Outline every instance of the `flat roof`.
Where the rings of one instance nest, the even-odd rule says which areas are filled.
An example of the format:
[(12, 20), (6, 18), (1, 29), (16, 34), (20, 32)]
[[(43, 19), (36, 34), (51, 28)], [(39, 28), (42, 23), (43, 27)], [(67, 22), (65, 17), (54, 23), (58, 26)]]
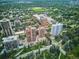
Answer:
[(52, 24), (52, 26), (63, 25), (63, 23), (55, 23), (57, 24)]
[(11, 36), (2, 38), (3, 42), (4, 44), (4, 42), (8, 42), (12, 41), (17, 40), (18, 36), (18, 35), (14, 36)]
[(0, 22), (3, 22), (10, 21), (10, 20), (6, 18), (2, 18), (4, 19), (0, 20)]

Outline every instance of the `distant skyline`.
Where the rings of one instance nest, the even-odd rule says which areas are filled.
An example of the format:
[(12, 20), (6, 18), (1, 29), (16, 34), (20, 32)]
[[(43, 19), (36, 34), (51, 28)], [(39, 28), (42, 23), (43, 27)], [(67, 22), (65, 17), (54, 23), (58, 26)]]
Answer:
[(29, 3), (40, 2), (40, 3), (43, 2), (50, 3), (51, 2), (53, 4), (68, 4), (75, 5), (79, 5), (79, 0), (0, 0), (0, 4), (5, 4), (18, 3)]
[(56, 1), (54, 2), (59, 1), (65, 2), (70, 1), (79, 2), (79, 0), (0, 0), (0, 2), (22, 2), (20, 1), (25, 2), (32, 1), (30, 2), (39, 1)]

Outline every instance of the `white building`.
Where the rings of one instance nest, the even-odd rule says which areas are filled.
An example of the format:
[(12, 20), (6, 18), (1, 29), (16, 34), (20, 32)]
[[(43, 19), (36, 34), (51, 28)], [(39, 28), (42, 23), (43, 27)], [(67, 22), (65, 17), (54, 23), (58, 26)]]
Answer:
[(4, 47), (4, 49), (9, 50), (16, 48), (18, 48), (19, 44), (18, 36), (8, 36), (10, 37), (6, 37), (2, 38)]
[(55, 23), (57, 24), (52, 24), (51, 31), (52, 36), (58, 36), (61, 32), (63, 28), (63, 24), (59, 23)]

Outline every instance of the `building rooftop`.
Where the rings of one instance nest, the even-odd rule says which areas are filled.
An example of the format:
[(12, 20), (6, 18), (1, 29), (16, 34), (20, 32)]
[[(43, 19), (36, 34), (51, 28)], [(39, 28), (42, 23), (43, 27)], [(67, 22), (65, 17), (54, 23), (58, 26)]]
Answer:
[(55, 23), (57, 24), (53, 24), (52, 26), (63, 25), (62, 23)]
[(5, 22), (10, 20), (6, 18), (2, 18), (4, 19), (0, 20), (0, 22)]
[(8, 42), (12, 41), (17, 40), (18, 36), (18, 35), (14, 36), (11, 36), (2, 38), (3, 42), (4, 44), (4, 42)]

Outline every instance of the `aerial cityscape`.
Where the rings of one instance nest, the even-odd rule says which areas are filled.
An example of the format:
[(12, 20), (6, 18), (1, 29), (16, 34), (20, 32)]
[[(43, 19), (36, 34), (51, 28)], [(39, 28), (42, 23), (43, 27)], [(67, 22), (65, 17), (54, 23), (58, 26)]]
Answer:
[(0, 0), (0, 59), (79, 59), (79, 0)]

